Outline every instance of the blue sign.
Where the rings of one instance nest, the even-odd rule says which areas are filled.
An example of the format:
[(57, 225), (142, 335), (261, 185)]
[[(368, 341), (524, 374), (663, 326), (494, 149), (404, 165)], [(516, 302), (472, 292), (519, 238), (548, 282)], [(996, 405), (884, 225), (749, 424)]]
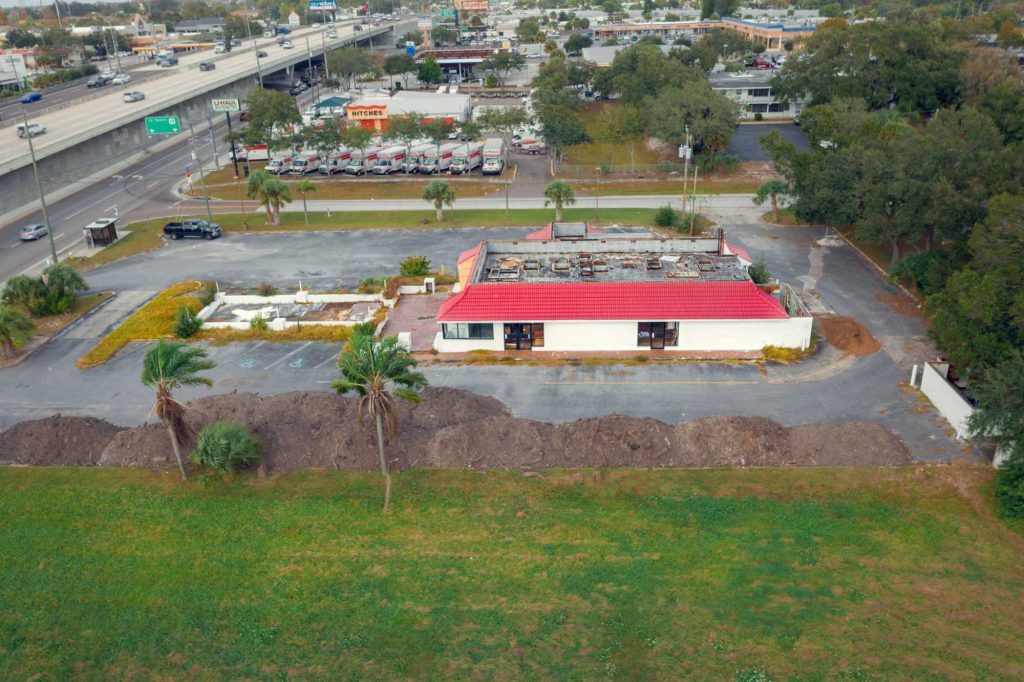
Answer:
[(309, 10), (330, 11), (334, 11), (338, 8), (335, 0), (309, 0)]
[(406, 47), (406, 52), (408, 56), (415, 57), (416, 53), (416, 49), (415, 47), (410, 45)]

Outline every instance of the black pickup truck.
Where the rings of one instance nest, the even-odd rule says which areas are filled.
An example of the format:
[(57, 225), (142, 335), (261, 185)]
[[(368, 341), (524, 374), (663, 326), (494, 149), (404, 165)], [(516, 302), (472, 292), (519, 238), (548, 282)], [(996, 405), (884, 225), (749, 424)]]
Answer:
[(166, 236), (174, 240), (191, 237), (195, 238), (212, 239), (220, 237), (222, 233), (221, 226), (216, 223), (211, 223), (206, 220), (198, 219), (188, 219), (178, 222), (170, 222), (164, 225), (163, 231)]

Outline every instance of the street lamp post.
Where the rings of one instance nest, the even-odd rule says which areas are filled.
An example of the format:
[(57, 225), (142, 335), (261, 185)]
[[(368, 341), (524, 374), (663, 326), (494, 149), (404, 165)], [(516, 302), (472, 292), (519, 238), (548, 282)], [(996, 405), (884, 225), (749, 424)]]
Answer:
[(206, 184), (201, 161), (199, 159), (196, 142), (194, 128), (191, 119), (189, 119), (189, 124), (191, 143), (192, 157), (196, 164), (199, 173), (201, 185), (203, 189), (207, 213), (209, 222), (212, 224), (213, 220), (209, 194)]
[(53, 265), (58, 264), (58, 258), (53, 235), (48, 215), (47, 207), (38, 169), (32, 138), (32, 133), (29, 126), (25, 110), (22, 107), (22, 119), (28, 141), (31, 161), (34, 177), (41, 206), (42, 215), (47, 232), (48, 241)]
[(118, 65), (118, 72), (122, 74), (122, 67), (120, 59), (120, 55), (118, 49), (117, 37), (115, 32), (112, 26), (108, 27), (111, 33), (111, 38), (112, 48), (115, 53), (116, 60)]

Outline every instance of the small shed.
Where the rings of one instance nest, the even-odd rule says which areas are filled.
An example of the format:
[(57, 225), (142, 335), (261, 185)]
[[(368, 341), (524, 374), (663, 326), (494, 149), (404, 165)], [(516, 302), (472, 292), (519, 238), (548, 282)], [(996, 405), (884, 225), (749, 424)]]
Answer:
[(101, 218), (88, 225), (83, 228), (84, 237), (87, 245), (91, 247), (105, 246), (113, 243), (118, 237), (116, 229), (116, 218)]

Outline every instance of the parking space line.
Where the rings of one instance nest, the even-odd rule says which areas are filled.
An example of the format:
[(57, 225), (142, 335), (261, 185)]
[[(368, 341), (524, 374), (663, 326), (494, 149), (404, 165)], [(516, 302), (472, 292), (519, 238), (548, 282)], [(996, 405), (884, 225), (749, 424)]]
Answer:
[(329, 363), (329, 362), (336, 361), (338, 356), (336, 355), (332, 355), (322, 362), (314, 366), (313, 369), (318, 369)]
[(639, 386), (650, 385), (755, 385), (761, 382), (753, 381), (722, 381), (680, 380), (676, 381), (672, 380), (660, 381), (603, 381), (599, 380), (589, 381), (559, 381), (546, 381), (544, 385), (617, 385), (622, 386), (635, 385)]
[(290, 357), (300, 352), (313, 343), (314, 342), (306, 342), (306, 343), (275, 361), (265, 367), (264, 366), (264, 370), (268, 370), (276, 366), (284, 361)]

